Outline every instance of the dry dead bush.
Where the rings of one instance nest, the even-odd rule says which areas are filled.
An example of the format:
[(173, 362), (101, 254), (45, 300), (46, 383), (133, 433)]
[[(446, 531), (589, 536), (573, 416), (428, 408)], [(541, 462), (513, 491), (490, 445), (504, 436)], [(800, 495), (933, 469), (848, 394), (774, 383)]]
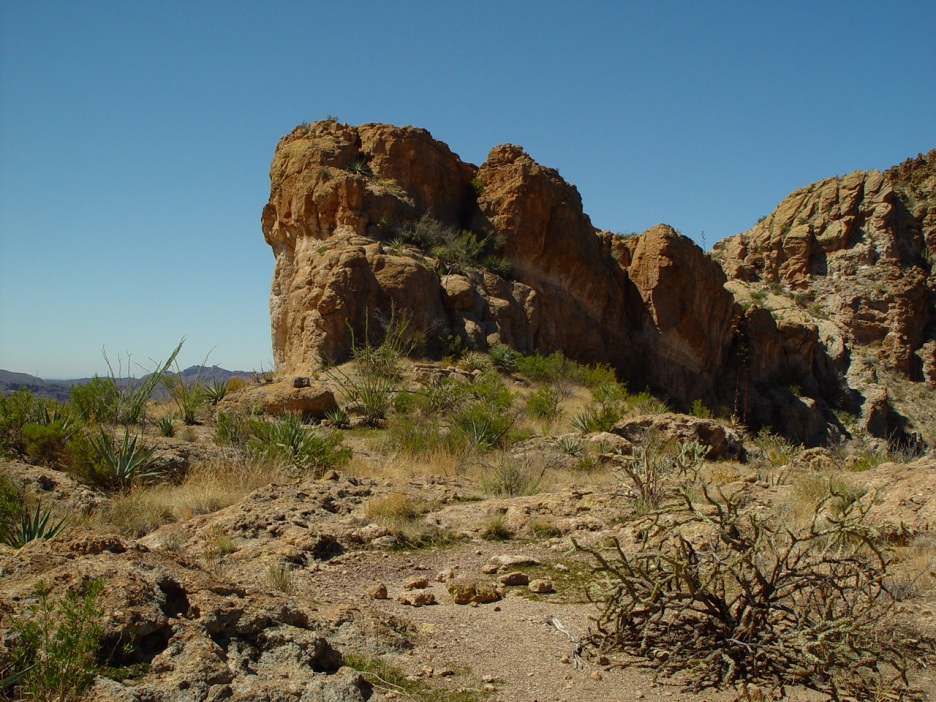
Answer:
[(891, 696), (880, 699), (900, 699), (909, 694), (906, 672), (923, 644), (904, 635), (893, 620), (894, 600), (887, 587), (891, 562), (864, 521), (870, 502), (845, 493), (829, 493), (816, 506), (809, 526), (790, 529), (773, 515), (742, 512), (739, 496), (712, 495), (705, 487), (698, 505), (685, 495), (680, 507), (647, 517), (635, 527), (639, 542), (630, 554), (615, 540), (610, 551), (575, 545), (595, 559), (595, 577), (588, 594), (598, 606), (596, 645), (642, 657), (648, 666), (665, 676), (680, 674), (693, 690), (755, 682), (781, 692), (786, 685), (799, 684), (832, 694), (834, 700), (846, 695), (868, 700), (886, 689)]

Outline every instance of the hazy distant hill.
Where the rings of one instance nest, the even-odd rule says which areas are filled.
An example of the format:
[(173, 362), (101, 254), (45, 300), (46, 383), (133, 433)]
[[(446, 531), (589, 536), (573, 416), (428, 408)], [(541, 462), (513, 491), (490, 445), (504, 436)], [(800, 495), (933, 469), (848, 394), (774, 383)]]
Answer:
[[(58, 400), (69, 400), (71, 387), (89, 382), (93, 378), (84, 378), (47, 381), (30, 374), (8, 371), (0, 369), (0, 394), (7, 394), (26, 387), (38, 396)], [(245, 371), (231, 371), (215, 366), (208, 367), (195, 365), (183, 370), (179, 374), (186, 383), (193, 383), (197, 380), (206, 383), (217, 383), (235, 377), (251, 378), (252, 373)], [(118, 385), (141, 382), (143, 378), (117, 378)], [(167, 376), (177, 375), (170, 372)], [(157, 395), (162, 388), (158, 387)]]
[(38, 395), (52, 399), (64, 400), (69, 398), (69, 386), (66, 381), (58, 381), (50, 382), (29, 374), (0, 370), (0, 394), (6, 394), (22, 388), (28, 388)]

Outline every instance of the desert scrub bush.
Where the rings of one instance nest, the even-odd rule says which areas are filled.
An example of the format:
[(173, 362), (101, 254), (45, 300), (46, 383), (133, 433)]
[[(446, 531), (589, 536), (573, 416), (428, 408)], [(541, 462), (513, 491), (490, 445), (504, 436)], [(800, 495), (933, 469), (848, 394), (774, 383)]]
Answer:
[(287, 413), (277, 420), (255, 419), (249, 421), (250, 438), (247, 443), (248, 448), (255, 454), (271, 459), (283, 462), (289, 469), (302, 474), (310, 474), (317, 477), (347, 461), (351, 456), (351, 449), (342, 445), (341, 434), (318, 427), (313, 427), (304, 423), (301, 415), (297, 413)]
[(568, 359), (560, 352), (556, 351), (548, 355), (534, 354), (517, 354), (515, 363), (517, 372), (534, 382), (545, 383), (551, 383), (565, 379), (577, 377), (579, 368), (578, 364)]
[(539, 419), (549, 423), (558, 419), (561, 414), (560, 403), (560, 395), (554, 388), (548, 385), (543, 385), (531, 393), (527, 399), (526, 406), (526, 413), (530, 416)]
[(98, 670), (97, 656), (103, 630), (103, 610), (98, 601), (104, 582), (98, 579), (88, 583), (82, 592), (70, 592), (54, 603), (44, 583), (40, 582), (35, 591), (37, 602), (31, 607), (29, 616), (14, 619), (12, 628), (15, 642), (11, 650), (14, 672), (20, 677), (14, 686), (21, 699), (32, 699), (44, 702), (68, 702), (81, 699), (93, 682)]
[(444, 429), (438, 421), (400, 416), (394, 416), (388, 421), (387, 430), (387, 444), (389, 448), (411, 456), (440, 453), (457, 454), (464, 451), (466, 447), (466, 442), (462, 436)]
[(481, 450), (486, 450), (505, 443), (509, 432), (513, 428), (516, 418), (514, 414), (492, 402), (482, 400), (474, 402), (454, 415), (452, 419), (453, 431), (456, 437), (461, 437), (469, 446)]
[(505, 497), (513, 497), (534, 495), (541, 491), (545, 474), (549, 464), (536, 465), (531, 459), (524, 457), (518, 457), (505, 453), (501, 453), (488, 460), (480, 461), (481, 471), (480, 486), (489, 495)]
[(36, 397), (33, 392), (25, 388), (21, 388), (7, 395), (0, 395), (0, 453), (14, 457), (22, 457), (25, 453), (25, 444), (23, 434), (23, 427), (28, 424), (39, 422), (46, 410), (49, 401)]
[(802, 446), (772, 432), (767, 428), (762, 428), (758, 433), (753, 442), (760, 453), (764, 462), (771, 467), (777, 468), (788, 465), (798, 459), (803, 450)]
[(467, 230), (462, 230), (445, 224), (425, 214), (415, 225), (401, 229), (398, 238), (417, 247), (437, 259), (442, 273), (464, 273), (481, 268), (486, 268), (497, 275), (506, 276), (511, 272), (509, 262), (496, 254), (504, 245), (503, 237), (494, 232), (482, 234)]
[(118, 415), (118, 407), (120, 394), (113, 379), (95, 376), (87, 383), (72, 386), (70, 390), (70, 401), (75, 411), (88, 422), (95, 423), (115, 421)]
[(774, 515), (743, 512), (740, 494), (713, 496), (704, 485), (699, 505), (684, 491), (681, 503), (665, 513), (656, 513), (635, 525), (640, 536), (630, 553), (614, 538), (609, 549), (575, 546), (595, 559), (594, 578), (587, 591), (590, 599), (598, 605), (596, 644), (640, 657), (660, 675), (684, 674), (684, 682), (694, 690), (752, 682), (779, 690), (795, 683), (828, 693), (836, 700), (848, 695), (861, 699), (881, 699), (874, 691), (891, 690), (896, 700), (907, 687), (906, 669), (913, 657), (913, 643), (893, 622), (893, 600), (884, 586), (890, 562), (876, 542), (875, 531), (864, 522), (871, 501), (843, 498), (830, 493), (817, 505), (809, 525), (793, 530)]
[(633, 416), (662, 414), (671, 410), (664, 401), (654, 396), (646, 390), (638, 393), (629, 395), (625, 398), (624, 403), (626, 413)]

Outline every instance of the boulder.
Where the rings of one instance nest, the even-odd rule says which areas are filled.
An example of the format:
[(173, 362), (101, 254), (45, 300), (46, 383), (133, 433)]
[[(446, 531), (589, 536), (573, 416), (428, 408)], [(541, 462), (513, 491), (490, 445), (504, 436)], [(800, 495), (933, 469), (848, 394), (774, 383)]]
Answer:
[(237, 411), (248, 413), (257, 410), (273, 416), (289, 413), (298, 413), (307, 418), (324, 418), (327, 412), (338, 408), (333, 392), (322, 384), (312, 381), (307, 385), (298, 387), (290, 380), (258, 385), (249, 386), (233, 394), (226, 396), (218, 405), (218, 411)]
[(715, 420), (671, 413), (663, 413), (656, 415), (646, 415), (619, 423), (612, 429), (613, 433), (626, 439), (633, 444), (643, 443), (651, 435), (661, 442), (687, 442), (694, 441), (708, 448), (707, 459), (745, 461), (745, 451), (741, 434), (737, 431)]

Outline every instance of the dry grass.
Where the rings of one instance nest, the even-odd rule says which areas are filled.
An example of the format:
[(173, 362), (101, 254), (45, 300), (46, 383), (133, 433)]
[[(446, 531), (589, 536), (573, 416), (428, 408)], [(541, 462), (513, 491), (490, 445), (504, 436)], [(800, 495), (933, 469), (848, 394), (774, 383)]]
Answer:
[(366, 457), (355, 454), (343, 470), (354, 477), (365, 478), (388, 479), (403, 478), (418, 475), (434, 475), (450, 477), (462, 474), (466, 463), (465, 454), (454, 454), (443, 449), (430, 452), (415, 454), (399, 451), (392, 451), (388, 454)]
[(254, 490), (284, 477), (272, 463), (259, 461), (233, 460), (222, 462), (218, 461), (194, 466), (180, 484), (163, 483), (141, 487), (127, 493), (115, 495), (109, 509), (97, 517), (102, 524), (115, 528), (122, 534), (138, 538), (166, 524), (187, 520), (196, 515), (214, 512), (235, 503)]
[(432, 503), (414, 498), (402, 492), (391, 492), (385, 496), (371, 499), (365, 506), (365, 515), (374, 522), (388, 529), (397, 539), (401, 546), (416, 548), (437, 545), (444, 545), (452, 541), (453, 536), (425, 522), (422, 517), (436, 507)]

